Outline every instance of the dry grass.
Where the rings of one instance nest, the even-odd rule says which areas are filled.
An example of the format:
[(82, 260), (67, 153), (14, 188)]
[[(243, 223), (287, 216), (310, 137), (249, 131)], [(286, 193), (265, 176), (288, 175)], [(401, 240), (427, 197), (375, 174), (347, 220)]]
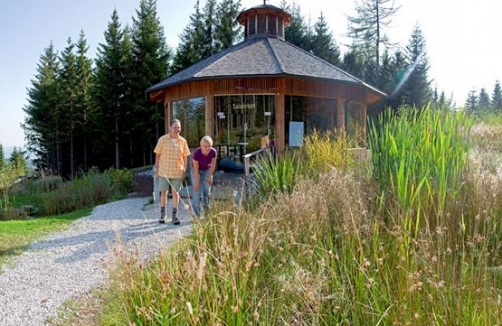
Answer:
[[(116, 252), (118, 263), (109, 304), (100, 321), (101, 325), (354, 325), (496, 325), (502, 323), (500, 299), (502, 282), (497, 266), (501, 264), (502, 222), (499, 200), (502, 186), (496, 160), (488, 164), (499, 152), (473, 143), (467, 167), (455, 166), (462, 173), (455, 183), (446, 182), (450, 188), (432, 189), (440, 182), (431, 182), (426, 194), (433, 200), (421, 198), (420, 205), (407, 205), (414, 202), (400, 201), (398, 195), (358, 169), (346, 168), (356, 163), (341, 162), (339, 168), (331, 166), (311, 179), (306, 175), (295, 180), (291, 192), (279, 194), (272, 200), (261, 199), (260, 204), (247, 207), (221, 204), (204, 222), (195, 225), (193, 234), (171, 250), (162, 253), (154, 263), (146, 265), (129, 254)], [(435, 193), (446, 190), (447, 194), (440, 214), (436, 208)], [(417, 215), (423, 220), (434, 219), (434, 223), (409, 224)], [(420, 151), (423, 144), (413, 143), (415, 150)], [(324, 149), (324, 142), (313, 147)], [(423, 163), (432, 167), (437, 161)]]

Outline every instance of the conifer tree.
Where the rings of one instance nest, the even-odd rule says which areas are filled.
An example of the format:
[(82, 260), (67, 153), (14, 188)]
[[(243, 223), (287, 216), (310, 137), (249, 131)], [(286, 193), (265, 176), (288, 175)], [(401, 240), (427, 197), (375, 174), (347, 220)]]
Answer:
[(478, 96), (478, 108), (477, 108), (479, 112), (486, 112), (490, 110), (490, 97), (488, 93), (486, 92), (485, 88), (481, 88), (481, 89)]
[(2, 168), (5, 164), (5, 159), (3, 146), (0, 142), (0, 169), (2, 169)]
[(113, 10), (107, 29), (104, 33), (105, 42), (98, 45), (96, 60), (95, 79), (93, 94), (95, 113), (92, 120), (94, 132), (97, 136), (93, 142), (94, 148), (93, 153), (101, 159), (93, 164), (103, 168), (114, 166), (118, 168), (122, 167), (121, 158), (126, 155), (127, 130), (134, 124), (131, 120), (131, 104), (130, 85), (133, 81), (131, 63), (132, 51), (128, 29), (122, 29), (117, 11)]
[(476, 91), (472, 90), (471, 90), (466, 100), (465, 107), (466, 112), (473, 114), (478, 113), (477, 109), (478, 107), (478, 98), (476, 94)]
[(88, 161), (88, 144), (87, 140), (91, 134), (89, 131), (89, 122), (88, 117), (90, 113), (91, 105), (91, 93), (93, 81), (92, 66), (92, 60), (87, 57), (88, 46), (85, 34), (82, 30), (76, 45), (76, 63), (77, 67), (76, 74), (77, 81), (76, 86), (76, 93), (75, 114), (76, 128), (75, 133), (76, 139), (75, 143), (80, 150), (78, 153), (77, 165), (86, 172)]
[[(310, 51), (311, 43), (307, 36), (308, 32), (308, 27), (301, 13), (300, 7), (295, 3), (291, 6), (286, 6), (281, 8), (290, 13), (292, 17), (290, 24), (286, 27), (284, 32), (285, 40), (290, 43), (305, 50), (306, 51)], [(284, 6), (284, 2), (282, 5)]]
[(441, 91), (440, 95), (439, 93), (438, 95), (437, 85), (434, 90), (434, 93), (432, 106), (434, 109), (445, 110), (453, 110), (454, 108), (452, 104), (452, 100), (446, 98), (444, 91)]
[(494, 87), (492, 95), (491, 105), (491, 109), (495, 112), (499, 113), (502, 112), (502, 90), (500, 84), (501, 83), (497, 80)]
[(363, 73), (364, 69), (363, 64), (361, 57), (357, 51), (353, 48), (350, 49), (344, 53), (342, 63), (342, 69), (343, 69), (354, 76), (361, 79), (363, 78)]
[(27, 175), (28, 173), (28, 168), (27, 161), (25, 157), (25, 153), (21, 150), (21, 148), (14, 147), (10, 157), (9, 160), (9, 164), (13, 167), (16, 172), (17, 177), (18, 176)]
[(58, 79), (61, 86), (62, 98), (62, 126), (63, 134), (62, 143), (64, 146), (65, 154), (68, 150), (69, 156), (63, 156), (62, 169), (59, 171), (60, 175), (68, 175), (72, 178), (75, 174), (75, 131), (76, 127), (79, 122), (77, 118), (77, 99), (78, 85), (77, 62), (77, 58), (75, 54), (75, 45), (70, 38), (68, 38), (66, 47), (61, 54), (60, 59), (61, 68)]
[(390, 106), (395, 113), (404, 102), (404, 94), (403, 89), (407, 79), (408, 64), (405, 56), (402, 52), (398, 50), (388, 59), (384, 58), (382, 66), (380, 70), (381, 72), (381, 80), (378, 86), (389, 95), (386, 101), (386, 105)]
[(353, 40), (353, 47), (357, 48), (359, 52), (363, 53), (366, 58), (375, 61), (376, 66), (380, 66), (380, 54), (382, 45), (387, 47), (391, 45), (388, 39), (384, 34), (384, 29), (390, 26), (392, 16), (398, 11), (400, 7), (394, 7), (394, 0), (362, 0), (356, 6), (356, 17), (348, 17), (349, 25), (349, 30), (348, 34)]
[(426, 48), (426, 41), (418, 24), (416, 24), (412, 33), (410, 41), (406, 48), (406, 53), (408, 60), (408, 70), (403, 78), (406, 78), (404, 86), (404, 103), (412, 107), (423, 108), (432, 101), (432, 95), (431, 82), (428, 76), (429, 66)]
[(204, 10), (203, 22), (203, 26), (202, 43), (199, 43), (198, 46), (200, 54), (200, 60), (206, 59), (216, 53), (217, 53), (214, 39), (215, 27), (216, 4), (216, 0), (207, 0)]
[(167, 76), (170, 51), (165, 42), (164, 31), (159, 21), (155, 0), (141, 0), (139, 10), (136, 11), (137, 17), (133, 17), (132, 37), (134, 78), (135, 82), (132, 86), (132, 95), (135, 100), (133, 104), (132, 121), (135, 122), (130, 131), (131, 147), (131, 166), (141, 166), (153, 163), (153, 150), (157, 140), (164, 132), (163, 123), (163, 105), (147, 102), (144, 93), (147, 88), (165, 79)]
[(314, 31), (313, 40), (311, 48), (314, 55), (338, 67), (341, 63), (340, 55), (340, 51), (333, 37), (332, 33), (329, 29), (328, 25), (322, 12), (321, 13), (314, 27)]
[(201, 58), (197, 50), (197, 42), (201, 42), (201, 38), (203, 27), (202, 14), (199, 7), (199, 0), (196, 0), (195, 11), (190, 17), (188, 25), (184, 28), (180, 36), (180, 41), (176, 50), (171, 67), (171, 73), (174, 74), (185, 69), (201, 60)]
[(47, 168), (57, 172), (60, 165), (60, 158), (61, 149), (60, 132), (61, 128), (60, 113), (59, 87), (57, 79), (59, 68), (59, 62), (57, 58), (57, 54), (51, 41), (49, 46), (45, 48), (43, 53), (37, 66), (37, 73), (31, 81), (31, 86), (28, 90), (28, 104), (22, 109), (26, 113), (26, 117), (22, 126), (27, 142), (27, 149), (31, 152), (35, 154), (34, 164), (39, 168)]
[(241, 8), (240, 0), (235, 1), (233, 0), (223, 0), (218, 4), (216, 14), (214, 38), (215, 44), (215, 53), (219, 52), (235, 44), (240, 40), (239, 33), (241, 31), (240, 24), (236, 21)]

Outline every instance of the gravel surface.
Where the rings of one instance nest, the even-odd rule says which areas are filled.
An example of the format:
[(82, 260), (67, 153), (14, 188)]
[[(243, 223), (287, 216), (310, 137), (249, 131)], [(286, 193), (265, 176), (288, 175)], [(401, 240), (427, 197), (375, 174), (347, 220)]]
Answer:
[[(181, 225), (175, 226), (171, 223), (158, 224), (159, 209), (147, 204), (147, 198), (141, 197), (118, 201), (96, 207), (91, 215), (74, 221), (68, 230), (51, 235), (33, 244), (31, 248), (15, 259), (12, 267), (4, 266), (4, 273), (0, 275), (0, 326), (14, 326), (45, 325), (47, 318), (56, 316), (58, 307), (69, 299), (75, 299), (95, 287), (105, 284), (108, 277), (104, 263), (112, 258), (111, 246), (123, 244), (125, 250), (138, 253), (143, 259), (147, 259), (163, 248), (167, 247), (190, 232), (192, 223), (187, 211), (179, 210)], [(170, 204), (166, 212), (171, 211)]]

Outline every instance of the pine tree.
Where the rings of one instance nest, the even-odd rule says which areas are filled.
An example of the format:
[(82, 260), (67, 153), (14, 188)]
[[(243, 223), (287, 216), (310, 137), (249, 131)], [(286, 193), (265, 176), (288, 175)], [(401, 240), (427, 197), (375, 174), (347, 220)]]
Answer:
[(25, 157), (26, 153), (23, 152), (20, 148), (14, 147), (10, 157), (9, 160), (9, 164), (13, 167), (16, 172), (17, 176), (27, 175), (28, 173), (28, 168), (27, 161)]
[(87, 139), (92, 135), (89, 130), (89, 122), (88, 117), (90, 113), (91, 105), (91, 93), (93, 81), (92, 66), (92, 61), (87, 55), (88, 47), (84, 32), (82, 30), (76, 45), (76, 64), (77, 68), (76, 73), (77, 78), (76, 89), (75, 117), (76, 123), (76, 140), (77, 148), (80, 148), (80, 155), (77, 160), (77, 166), (78, 166), (85, 171), (87, 170), (88, 152), (88, 146)]
[(290, 13), (292, 17), (291, 22), (285, 29), (284, 33), (286, 41), (292, 44), (305, 50), (310, 52), (311, 42), (308, 37), (308, 27), (301, 13), (300, 7), (294, 3), (291, 7), (289, 6), (283, 7), (282, 9)]
[(311, 46), (313, 54), (322, 59), (338, 67), (341, 63), (340, 55), (340, 51), (333, 37), (332, 33), (329, 29), (322, 11), (314, 27), (314, 32), (313, 41)]
[(202, 33), (203, 28), (202, 15), (199, 6), (199, 1), (197, 0), (195, 7), (195, 13), (191, 14), (189, 20), (190, 20), (189, 24), (185, 27), (180, 36), (180, 42), (176, 50), (171, 68), (171, 73), (174, 74), (185, 69), (201, 60), (201, 58), (196, 49), (198, 45), (196, 44), (201, 41), (200, 36)]
[(434, 93), (432, 106), (434, 109), (443, 110), (453, 110), (454, 108), (453, 104), (452, 103), (452, 99), (446, 99), (446, 97), (444, 91), (443, 91), (438, 95), (437, 85), (434, 90)]
[[(382, 82), (386, 85), (381, 88), (383, 90), (389, 95), (386, 101), (386, 105), (390, 106), (395, 113), (399, 108), (405, 102), (403, 89), (407, 79), (408, 64), (405, 55), (400, 51), (396, 51), (390, 59), (388, 64), (383, 65), (381, 66)], [(386, 58), (385, 60), (382, 62), (386, 62)]]
[(490, 110), (490, 97), (488, 93), (486, 92), (485, 88), (481, 88), (478, 98), (478, 108), (477, 108), (479, 112), (486, 112)]
[(94, 132), (96, 136), (93, 142), (94, 147), (93, 151), (95, 156), (100, 159), (93, 163), (103, 169), (113, 165), (117, 168), (121, 167), (121, 157), (126, 156), (126, 140), (127, 130), (134, 124), (131, 120), (131, 96), (130, 85), (133, 81), (131, 63), (132, 49), (127, 28), (123, 30), (119, 21), (118, 12), (114, 10), (107, 28), (104, 34), (105, 43), (99, 44), (96, 57), (95, 82), (93, 90), (93, 94), (95, 113), (92, 120)]
[(133, 54), (134, 80), (132, 95), (135, 100), (133, 107), (132, 118), (135, 123), (131, 128), (130, 133), (131, 159), (130, 166), (141, 166), (153, 163), (153, 150), (157, 140), (163, 132), (163, 106), (155, 103), (150, 103), (146, 101), (144, 93), (145, 89), (165, 79), (167, 76), (170, 51), (165, 42), (164, 32), (158, 18), (155, 0), (140, 0), (140, 8), (136, 11), (137, 18), (133, 17), (132, 38)]
[(202, 39), (202, 43), (199, 43), (200, 59), (201, 60), (205, 59), (217, 53), (214, 37), (215, 29), (215, 18), (216, 4), (216, 0), (207, 0), (206, 5), (204, 9), (204, 15), (203, 19), (204, 23)]
[(502, 90), (500, 84), (501, 83), (497, 80), (495, 84), (494, 89), (492, 94), (491, 109), (495, 112), (499, 113), (502, 112)]
[(215, 48), (216, 53), (228, 48), (236, 43), (240, 40), (239, 33), (241, 30), (240, 25), (237, 21), (237, 17), (241, 9), (240, 1), (228, 0), (223, 0), (218, 5), (216, 13), (215, 28), (214, 34)]
[(5, 159), (3, 146), (0, 142), (0, 170), (2, 169), (5, 164)]
[(348, 35), (354, 39), (353, 47), (357, 48), (358, 52), (362, 52), (365, 57), (375, 61), (376, 66), (380, 66), (380, 49), (382, 45), (387, 47), (391, 45), (384, 33), (384, 29), (390, 25), (392, 16), (398, 11), (400, 7), (394, 7), (394, 0), (362, 0), (356, 6), (356, 17), (349, 17), (349, 30)]
[(470, 91), (465, 104), (465, 109), (467, 113), (474, 114), (479, 112), (477, 110), (478, 106), (478, 98), (476, 94), (476, 91), (472, 90)]
[(31, 86), (28, 90), (28, 104), (22, 109), (26, 113), (26, 117), (22, 126), (27, 142), (27, 149), (36, 155), (34, 163), (37, 168), (47, 168), (57, 172), (60, 165), (60, 155), (61, 151), (60, 132), (61, 128), (60, 115), (59, 85), (57, 79), (58, 72), (60, 67), (57, 58), (57, 54), (52, 43), (44, 50), (37, 67), (37, 72), (35, 79), (31, 80)]
[(408, 58), (408, 70), (403, 78), (405, 78), (404, 91), (404, 100), (406, 104), (413, 107), (422, 108), (431, 102), (432, 98), (431, 81), (429, 80), (428, 73), (430, 67), (428, 62), (425, 39), (419, 26), (416, 24), (411, 36), (410, 42), (406, 48), (406, 54)]
[[(75, 45), (69, 37), (67, 40), (67, 46), (63, 51), (59, 59), (61, 66), (58, 80), (61, 86), (61, 91), (63, 95), (62, 100), (62, 112), (61, 116), (62, 120), (62, 142), (65, 155), (63, 156), (62, 167), (59, 173), (62, 175), (68, 175), (72, 178), (75, 174), (75, 128), (79, 122), (77, 116), (77, 99), (78, 85), (77, 62), (77, 58), (75, 54)], [(67, 157), (66, 153), (70, 154)]]
[(363, 63), (359, 54), (353, 47), (346, 52), (344, 54), (342, 62), (342, 69), (353, 75), (358, 78), (363, 78), (363, 72), (364, 70)]

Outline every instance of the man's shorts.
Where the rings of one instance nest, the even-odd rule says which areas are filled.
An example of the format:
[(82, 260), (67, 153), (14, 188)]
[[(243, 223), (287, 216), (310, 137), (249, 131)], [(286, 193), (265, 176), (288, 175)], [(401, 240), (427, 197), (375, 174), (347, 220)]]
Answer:
[(159, 191), (163, 192), (168, 191), (170, 187), (171, 189), (172, 190), (176, 190), (174, 191), (179, 192), (182, 186), (182, 179), (172, 178), (159, 177), (158, 180)]

